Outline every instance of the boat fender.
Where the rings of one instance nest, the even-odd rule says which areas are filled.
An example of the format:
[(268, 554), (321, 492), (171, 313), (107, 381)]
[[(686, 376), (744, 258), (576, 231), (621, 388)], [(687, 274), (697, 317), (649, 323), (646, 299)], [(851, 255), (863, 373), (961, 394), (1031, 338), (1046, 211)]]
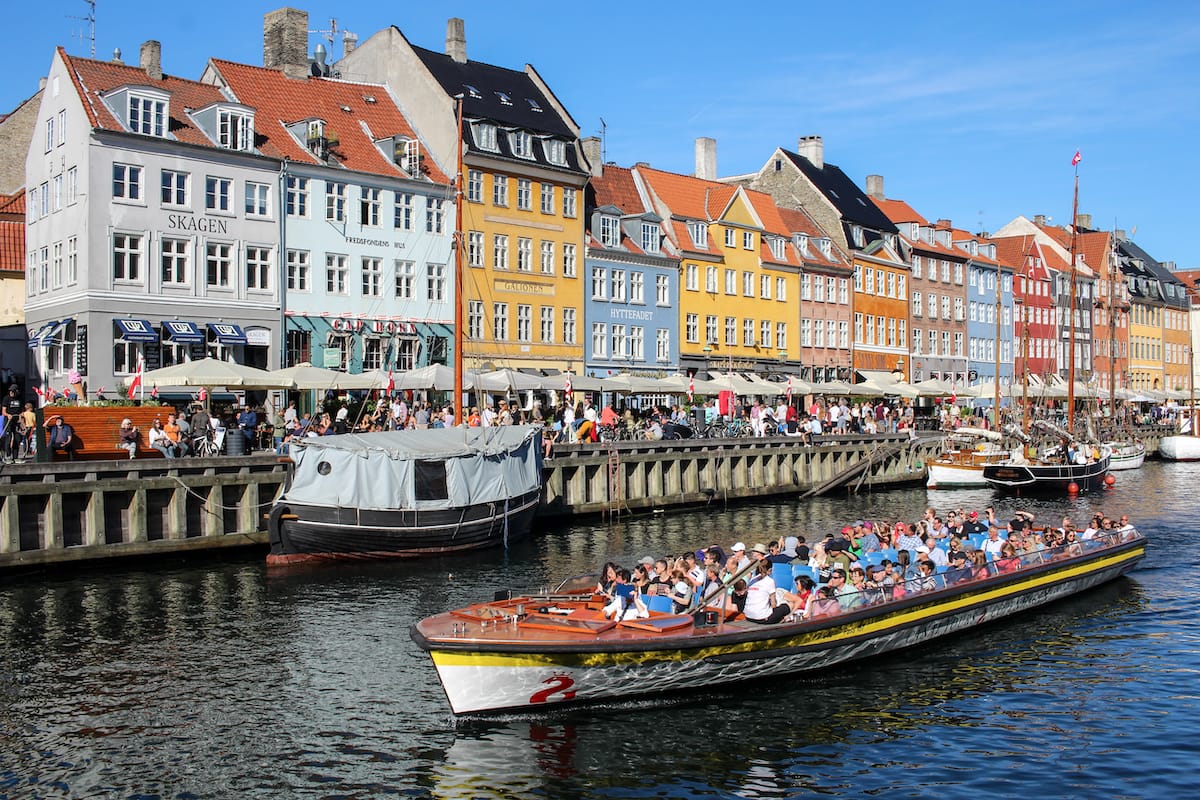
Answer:
[(290, 508), (283, 504), (276, 504), (272, 509), (268, 517), (268, 523), (269, 543), (273, 546), (278, 545), (282, 545), (282, 522), (285, 515), (295, 518), (290, 512)]

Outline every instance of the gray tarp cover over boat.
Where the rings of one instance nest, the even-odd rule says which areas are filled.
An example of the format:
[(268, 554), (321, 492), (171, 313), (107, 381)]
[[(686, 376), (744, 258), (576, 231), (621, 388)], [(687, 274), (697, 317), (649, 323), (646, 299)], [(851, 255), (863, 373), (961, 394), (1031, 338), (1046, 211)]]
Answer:
[[(373, 510), (454, 508), (515, 498), (542, 486), (541, 428), (533, 426), (490, 427), (417, 430), (311, 437), (292, 445), (290, 456), (295, 463), (292, 484), (280, 501)], [(445, 489), (438, 490), (443, 464)]]

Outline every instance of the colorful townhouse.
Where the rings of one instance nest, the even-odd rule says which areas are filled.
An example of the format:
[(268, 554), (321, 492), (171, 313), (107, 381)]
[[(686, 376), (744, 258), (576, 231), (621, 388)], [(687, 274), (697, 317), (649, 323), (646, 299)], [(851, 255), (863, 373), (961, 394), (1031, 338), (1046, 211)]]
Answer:
[(280, 364), (281, 321), (279, 271), (281, 218), (280, 161), (263, 155), (255, 146), (255, 110), (233, 100), (218, 87), (163, 74), (160, 44), (152, 41), (142, 45), (138, 66), (73, 57), (58, 48), (52, 59), (38, 114), (37, 130), (27, 158), (26, 317), (35, 387), (58, 390), (77, 372), (93, 394), (103, 388), (112, 394), (144, 363), (147, 370), (209, 355), (267, 369)]
[[(664, 220), (672, 249), (679, 254), (683, 276), (678, 305), (680, 324), (680, 367), (688, 373), (742, 371), (765, 375), (799, 370), (795, 313), (801, 259), (790, 241), (790, 233), (769, 195), (701, 177), (670, 173), (639, 165), (634, 171), (647, 190), (651, 208)], [(701, 174), (715, 174), (715, 153), (697, 155)]]
[(0, 386), (5, 390), (14, 383), (25, 384), (27, 353), (24, 309), (26, 252), (25, 243), (25, 222), (26, 218), (25, 191), (21, 189), (10, 195), (0, 195)]
[(455, 18), (448, 22), (445, 53), (413, 46), (395, 26), (367, 38), (334, 66), (344, 80), (377, 82), (388, 86), (435, 161), (453, 172), (462, 152), (460, 253), (463, 260), (464, 356), (467, 367), (511, 367), (553, 372), (579, 370), (584, 360), (583, 308), (584, 188), (591, 173), (581, 150), (578, 126), (534, 67), (515, 70), (467, 59), (464, 21)]
[(306, 362), (354, 373), (377, 370), (404, 371), (418, 366), (453, 363), (454, 284), (453, 243), (454, 206), (450, 179), (404, 117), (387, 86), (335, 80), (322, 76), (289, 77), (274, 51), (266, 50), (266, 68), (211, 60), (201, 80), (218, 87), (233, 100), (254, 111), (256, 150), (278, 161), (278, 215), (282, 222), (280, 287), (284, 324), (283, 365)]
[(962, 230), (952, 228), (952, 239), (956, 248), (967, 252), (967, 299), (968, 379), (973, 385), (994, 381), (1004, 384), (1010, 383), (1014, 375), (1013, 319), (1014, 315), (1014, 271), (999, 259), (995, 244)]
[(908, 377), (909, 259), (900, 252), (897, 227), (839, 167), (825, 162), (823, 142), (819, 135), (800, 138), (797, 153), (778, 147), (758, 172), (742, 179), (751, 187), (770, 194), (781, 208), (803, 208), (848, 254), (853, 272), (852, 291), (852, 325), (848, 369), (895, 373)]
[(1119, 265), (1130, 294), (1129, 367), (1131, 388), (1136, 391), (1189, 390), (1190, 308), (1186, 285), (1168, 268), (1155, 260), (1128, 238), (1120, 236), (1116, 242)]
[(679, 368), (679, 314), (678, 310), (680, 258), (664, 228), (662, 218), (651, 209), (649, 195), (636, 170), (601, 163), (598, 139), (588, 139), (583, 143), (597, 151), (588, 156), (593, 174), (586, 195), (587, 247), (584, 268), (589, 278), (587, 295), (584, 301), (584, 324), (586, 332), (584, 364), (588, 375), (603, 377), (621, 372), (657, 376), (676, 373)]
[(1057, 361), (1057, 331), (1052, 293), (1053, 277), (1040, 244), (1032, 237), (1003, 237), (988, 240), (996, 247), (996, 260), (1013, 275), (1013, 382), (1024, 385), (1031, 379), (1036, 383), (1047, 384), (1055, 372)]

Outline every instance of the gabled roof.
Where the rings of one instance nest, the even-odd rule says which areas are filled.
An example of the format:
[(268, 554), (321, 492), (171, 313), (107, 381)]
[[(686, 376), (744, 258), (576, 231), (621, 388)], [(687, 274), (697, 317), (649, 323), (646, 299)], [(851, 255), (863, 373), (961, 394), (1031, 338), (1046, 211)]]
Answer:
[(780, 148), (780, 150), (838, 210), (844, 222), (854, 223), (870, 229), (892, 233), (896, 232), (896, 227), (888, 218), (852, 180), (838, 167), (827, 162), (820, 169), (799, 154)]
[(562, 118), (551, 101), (528, 73), (470, 60), (460, 64), (448, 55), (412, 45), (412, 49), (450, 98), (461, 93), (464, 97), (463, 113), (466, 118), (482, 118), (532, 131), (545, 133), (571, 140), (577, 137), (566, 119)]
[(604, 165), (602, 176), (592, 176), (590, 184), (595, 196), (596, 207), (613, 206), (621, 210), (622, 214), (639, 214), (646, 211), (645, 205), (639, 192), (631, 169), (612, 165)]
[(22, 189), (11, 195), (0, 195), (0, 215), (12, 214), (17, 215), (23, 218), (26, 212), (26, 191)]
[(185, 111), (202, 108), (216, 102), (230, 102), (218, 87), (164, 74), (160, 80), (153, 80), (139, 67), (70, 56), (61, 46), (57, 51), (82, 102), (90, 123), (96, 130), (127, 131), (126, 127), (110, 112), (100, 95), (125, 85), (148, 86), (170, 93), (168, 132), (175, 139), (189, 144), (214, 147), (213, 141), (191, 121)]
[(681, 251), (721, 256), (723, 252), (713, 236), (708, 236), (706, 246), (699, 247), (695, 245), (687, 228), (687, 220), (697, 220), (706, 223), (717, 221), (728, 207), (737, 190), (734, 186), (654, 169), (647, 166), (636, 166), (634, 171), (649, 193), (653, 205), (668, 218), (664, 223)]
[(25, 272), (25, 193), (23, 189), (13, 195), (0, 195), (0, 272)]
[(894, 223), (910, 223), (915, 222), (923, 226), (928, 226), (929, 222), (906, 202), (901, 200), (871, 197), (872, 202)]
[[(286, 126), (312, 117), (324, 120), (327, 131), (337, 132), (338, 144), (330, 149), (341, 166), (354, 171), (399, 177), (406, 174), (374, 142), (394, 136), (416, 139), (417, 135), (385, 86), (313, 77), (298, 79), (287, 78), (281, 71), (215, 59), (209, 63), (236, 101), (255, 109), (256, 147), (266, 156), (313, 164), (323, 163), (299, 140), (288, 131)], [(447, 185), (450, 180), (430, 156), (422, 164), (430, 181)], [(422, 146), (423, 155), (429, 152)]]
[[(799, 209), (779, 208), (778, 210), (783, 222), (790, 234), (805, 234), (812, 240), (820, 238), (832, 238), (804, 211)], [(830, 257), (826, 258), (818, 247), (811, 245), (808, 249), (807, 255), (802, 256), (803, 263), (814, 265), (819, 265), (849, 268), (840, 250), (836, 245), (830, 248)]]

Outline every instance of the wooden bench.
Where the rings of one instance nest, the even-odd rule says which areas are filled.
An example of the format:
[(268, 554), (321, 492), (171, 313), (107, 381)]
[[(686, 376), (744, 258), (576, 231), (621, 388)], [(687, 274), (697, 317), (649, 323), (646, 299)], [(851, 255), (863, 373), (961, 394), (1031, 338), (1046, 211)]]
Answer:
[[(154, 419), (158, 417), (165, 426), (168, 414), (173, 413), (173, 406), (114, 406), (96, 407), (74, 406), (65, 407), (47, 406), (44, 410), (45, 419), (50, 420), (56, 415), (62, 416), (64, 420), (73, 430), (74, 460), (101, 460), (128, 459), (128, 450), (119, 447), (121, 422), (127, 418), (140, 430), (136, 457), (164, 458), (162, 454), (149, 446), (149, 430)], [(51, 456), (56, 461), (66, 461), (68, 456), (60, 449)], [(43, 440), (44, 445), (48, 451), (51, 425), (47, 425)]]

